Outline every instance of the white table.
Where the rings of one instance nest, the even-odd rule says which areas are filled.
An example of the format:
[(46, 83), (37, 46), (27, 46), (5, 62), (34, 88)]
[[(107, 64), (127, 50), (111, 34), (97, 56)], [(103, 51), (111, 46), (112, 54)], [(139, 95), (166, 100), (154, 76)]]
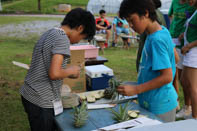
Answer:
[(157, 125), (152, 126), (148, 126), (144, 127), (136, 128), (127, 129), (126, 131), (197, 131), (197, 120), (189, 119), (191, 120), (185, 120), (179, 121), (168, 123)]

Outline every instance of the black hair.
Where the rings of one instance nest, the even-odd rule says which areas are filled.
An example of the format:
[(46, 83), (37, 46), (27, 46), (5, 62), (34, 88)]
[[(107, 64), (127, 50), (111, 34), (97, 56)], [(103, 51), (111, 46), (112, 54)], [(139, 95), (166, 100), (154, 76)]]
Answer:
[(157, 9), (161, 7), (161, 5), (162, 5), (160, 0), (153, 0), (154, 5), (155, 3), (155, 8)]
[(123, 0), (120, 6), (120, 8), (119, 13), (121, 18), (126, 18), (130, 16), (130, 15), (135, 13), (139, 15), (140, 16), (145, 16), (148, 10), (149, 14), (149, 18), (153, 21), (156, 21), (157, 19), (156, 11), (155, 10), (155, 6), (152, 0)]
[(194, 7), (197, 8), (197, 1), (195, 1)]
[(72, 29), (79, 27), (81, 24), (84, 28), (84, 29), (81, 34), (83, 34), (87, 35), (86, 38), (86, 39), (91, 40), (95, 34), (96, 30), (95, 18), (94, 17), (90, 12), (85, 10), (81, 8), (74, 8), (76, 9), (72, 9), (65, 17), (61, 24), (62, 26), (65, 25), (69, 26)]
[(102, 9), (102, 10), (99, 11), (99, 13), (100, 15), (104, 13), (106, 13), (106, 11)]

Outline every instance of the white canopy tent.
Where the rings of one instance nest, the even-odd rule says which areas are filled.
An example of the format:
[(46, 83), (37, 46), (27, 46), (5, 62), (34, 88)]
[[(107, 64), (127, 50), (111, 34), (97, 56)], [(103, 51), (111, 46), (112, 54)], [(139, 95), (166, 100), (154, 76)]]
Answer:
[(173, 0), (161, 0), (162, 4), (162, 5), (160, 9), (163, 14), (168, 14), (168, 12), (170, 8), (172, 1)]
[(94, 14), (98, 14), (101, 9), (103, 9), (108, 13), (116, 14), (119, 10), (120, 5), (122, 1), (123, 0), (89, 0), (88, 4), (87, 5), (87, 10), (93, 13)]
[[(123, 0), (89, 0), (88, 4), (87, 5), (87, 10), (93, 13), (94, 14), (98, 14), (101, 9), (103, 9), (108, 13), (116, 14), (118, 12), (120, 5)], [(172, 0), (161, 0), (162, 4), (162, 7), (159, 9), (165, 14), (167, 14), (171, 4)]]

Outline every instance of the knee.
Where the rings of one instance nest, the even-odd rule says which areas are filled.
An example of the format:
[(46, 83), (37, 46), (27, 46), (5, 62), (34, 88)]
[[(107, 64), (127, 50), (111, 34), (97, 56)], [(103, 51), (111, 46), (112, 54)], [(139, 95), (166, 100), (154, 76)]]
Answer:
[(192, 92), (193, 93), (197, 94), (197, 85), (191, 84), (190, 85), (190, 89)]
[(129, 29), (125, 29), (125, 34), (129, 35)]
[(180, 79), (181, 84), (183, 87), (187, 87), (188, 85), (188, 83), (187, 78), (182, 75)]
[(110, 30), (106, 30), (107, 35), (110, 35)]

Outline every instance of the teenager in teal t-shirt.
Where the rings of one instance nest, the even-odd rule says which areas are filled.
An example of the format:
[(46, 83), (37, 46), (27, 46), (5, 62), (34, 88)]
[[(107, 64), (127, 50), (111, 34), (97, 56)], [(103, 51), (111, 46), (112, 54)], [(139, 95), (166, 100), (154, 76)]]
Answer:
[[(174, 53), (173, 51), (174, 45), (171, 40), (171, 37), (169, 33), (166, 28), (162, 26), (162, 30), (159, 30), (153, 33), (148, 35), (146, 39), (145, 44), (142, 55), (142, 60), (139, 69), (138, 80), (138, 84), (142, 84), (151, 80), (157, 77), (162, 73), (158, 72), (163, 69), (167, 69), (170, 68), (172, 69), (173, 77), (174, 79), (176, 69)], [(177, 105), (177, 94), (173, 86), (172, 82), (169, 83), (164, 85), (159, 88), (146, 92), (142, 93), (138, 95), (139, 99), (139, 104), (143, 107), (147, 109), (155, 114), (162, 114), (170, 111), (176, 107)]]
[(141, 34), (145, 32), (148, 34), (146, 40), (145, 46), (143, 50), (142, 56), (142, 60), (140, 64), (138, 80), (138, 85), (120, 85), (117, 90), (121, 94), (128, 96), (139, 94), (138, 98), (140, 106), (144, 108), (158, 116), (162, 120), (165, 122), (170, 122), (175, 120), (176, 109), (177, 105), (177, 95), (172, 83), (175, 73), (175, 64), (174, 45), (171, 38), (170, 34), (167, 29), (159, 24), (156, 20), (157, 19), (154, 4), (151, 0), (124, 0), (121, 4), (119, 14), (120, 12), (120, 17), (126, 18), (128, 22), (130, 27), (134, 29), (137, 33)]

